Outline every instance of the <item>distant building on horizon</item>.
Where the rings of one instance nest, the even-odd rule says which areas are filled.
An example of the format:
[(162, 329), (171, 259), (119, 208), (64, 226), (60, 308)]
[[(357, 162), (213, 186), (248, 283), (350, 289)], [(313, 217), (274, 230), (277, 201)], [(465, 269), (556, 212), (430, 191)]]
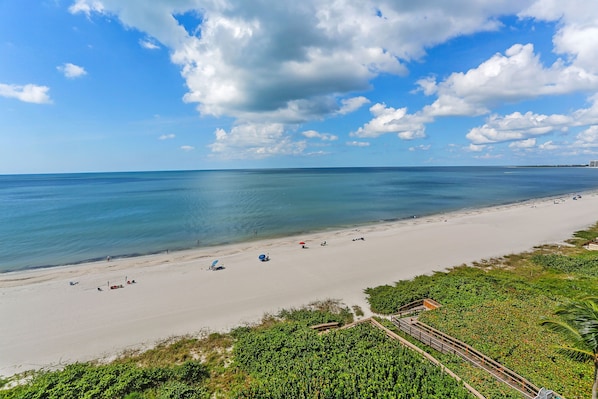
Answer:
[(592, 160), (591, 162), (590, 160), (589, 167), (598, 167), (598, 160)]

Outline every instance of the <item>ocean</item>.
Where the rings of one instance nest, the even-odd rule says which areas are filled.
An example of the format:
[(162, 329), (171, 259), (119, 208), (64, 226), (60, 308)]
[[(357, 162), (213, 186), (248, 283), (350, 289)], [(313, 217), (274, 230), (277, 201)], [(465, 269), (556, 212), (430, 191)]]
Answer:
[(598, 168), (574, 167), (400, 167), (396, 168), (336, 168), (101, 173), (20, 175), (0, 175), (0, 272), (55, 266), (101, 259), (140, 255), (292, 235), (424, 216), (452, 211), (512, 203), (539, 198), (566, 195), (598, 189)]

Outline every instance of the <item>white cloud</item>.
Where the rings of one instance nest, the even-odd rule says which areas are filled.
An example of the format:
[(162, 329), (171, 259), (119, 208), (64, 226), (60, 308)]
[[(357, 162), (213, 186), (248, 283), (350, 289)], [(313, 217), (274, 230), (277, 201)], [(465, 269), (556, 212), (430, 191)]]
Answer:
[(542, 150), (555, 150), (559, 148), (560, 147), (556, 145), (552, 142), (554, 141), (548, 141), (544, 143), (539, 145), (538, 144), (538, 148)]
[(396, 133), (398, 137), (404, 140), (410, 140), (425, 137), (425, 127), (424, 125), (425, 119), (413, 114), (408, 114), (406, 108), (401, 108), (397, 109), (378, 103), (370, 107), (370, 111), (375, 117), (350, 135), (354, 137), (366, 138), (377, 137), (383, 134), (392, 133)]
[(362, 147), (366, 147), (370, 146), (370, 144), (369, 142), (351, 141), (346, 143), (347, 146)]
[(320, 133), (314, 130), (309, 130), (301, 133), (304, 137), (309, 138), (317, 138), (322, 140), (323, 141), (334, 141), (338, 139), (338, 136), (332, 134), (326, 133)]
[[(139, 43), (149, 49), (159, 45), (169, 48), (172, 62), (179, 66), (187, 88), (183, 101), (196, 104), (200, 114), (234, 118), (236, 124), (227, 132), (221, 129), (210, 149), (216, 153), (233, 157), (233, 151), (246, 158), (303, 153), (306, 143), (293, 141), (286, 131), (306, 122), (341, 116), (356, 111), (370, 100), (357, 94), (371, 89), (376, 77), (383, 75), (405, 75), (409, 62), (425, 60), (426, 49), (460, 36), (502, 29), (501, 17), (511, 15), (542, 21), (556, 22), (556, 33), (553, 38), (554, 52), (561, 58), (546, 66), (531, 44), (517, 43), (468, 70), (451, 74), (439, 81), (431, 76), (419, 79), (417, 91), (436, 98), (419, 112), (408, 114), (405, 108), (376, 104), (370, 108), (373, 118), (352, 133), (351, 137), (374, 138), (391, 132), (406, 141), (425, 137), (425, 125), (442, 116), (476, 116), (488, 114), (498, 105), (549, 96), (579, 92), (592, 93), (598, 91), (598, 8), (590, 0), (522, 0), (457, 0), (449, 2), (400, 2), (388, 0), (343, 0), (324, 2), (314, 0), (286, 3), (284, 7), (273, 6), (273, 1), (208, 0), (152, 1), (76, 0), (69, 9), (73, 13), (117, 17), (125, 27), (139, 30), (148, 36)], [(530, 112), (490, 117), (486, 124), (471, 130), (466, 136), (471, 142), (470, 151), (485, 144), (520, 141), (512, 148), (539, 136), (598, 120), (598, 107), (595, 100), (593, 106), (569, 115), (539, 115)], [(184, 26), (178, 22), (177, 15), (197, 16), (196, 27), (187, 20)]]
[(589, 108), (581, 109), (577, 110), (572, 113), (572, 118), (576, 123), (577, 125), (582, 126), (589, 125), (598, 124), (598, 94), (594, 94), (594, 95), (590, 97), (591, 104)]
[(429, 144), (427, 145), (422, 145), (409, 147), (409, 151), (426, 151), (430, 149), (431, 147), (431, 145)]
[(362, 96), (358, 96), (360, 97), (355, 97), (341, 100), (341, 107), (338, 111), (338, 114), (343, 114), (341, 115), (347, 114), (353, 112), (358, 109), (362, 106), (370, 102), (368, 99)]
[(594, 125), (581, 132), (576, 136), (576, 140), (573, 144), (573, 147), (582, 148), (598, 148), (598, 125)]
[(466, 136), (473, 144), (483, 144), (494, 143), (517, 140), (524, 140), (531, 137), (548, 134), (556, 130), (564, 130), (574, 122), (570, 117), (563, 115), (542, 115), (529, 112), (523, 114), (516, 112), (509, 115), (503, 116), (491, 115), (483, 126), (474, 128), (469, 131)]
[(184, 145), (180, 147), (180, 149), (186, 152), (192, 151), (196, 148), (195, 147), (188, 145)]
[(468, 151), (473, 152), (480, 152), (484, 150), (487, 146), (486, 145), (482, 145), (470, 144), (467, 148)]
[(83, 76), (87, 74), (86, 70), (82, 67), (71, 63), (66, 63), (62, 65), (57, 67), (58, 70), (63, 73), (65, 77), (73, 79), (73, 78), (77, 78)]
[(499, 159), (503, 157), (503, 155), (501, 154), (493, 154), (488, 153), (481, 155), (477, 156), (473, 156), (473, 158), (483, 160), (488, 160)]
[(596, 38), (598, 34), (598, 8), (593, 1), (581, 0), (569, 0), (565, 3), (557, 0), (536, 0), (527, 8), (520, 12), (520, 17), (528, 17), (543, 21), (558, 22), (557, 31), (553, 38), (554, 50), (557, 54), (564, 54), (574, 65), (592, 73), (598, 73), (598, 42)]
[(527, 149), (535, 147), (536, 143), (536, 139), (534, 138), (528, 138), (530, 139), (521, 140), (509, 143), (509, 148), (520, 149)]
[(140, 46), (146, 49), (151, 50), (155, 50), (160, 48), (160, 46), (150, 39), (140, 39), (139, 42)]
[(172, 133), (170, 134), (164, 134), (158, 137), (160, 138), (157, 139), (161, 140), (165, 140), (174, 139), (176, 137), (174, 133), (173, 135)]
[(267, 124), (247, 123), (235, 126), (228, 133), (223, 129), (217, 129), (215, 133), (216, 139), (214, 143), (210, 145), (212, 152), (225, 159), (259, 159), (277, 155), (301, 155), (306, 147), (305, 141), (300, 141), (294, 142), (284, 131), (284, 125), (280, 124)]
[(52, 102), (48, 94), (49, 87), (30, 84), (23, 85), (5, 84), (0, 83), (0, 97), (14, 98), (24, 102), (40, 104), (48, 104)]
[(104, 7), (101, 1), (93, 0), (76, 0), (74, 4), (69, 7), (69, 12), (74, 14), (79, 13), (84, 13), (88, 18), (92, 12), (104, 13)]
[[(464, 4), (417, 2), (406, 6), (401, 2), (386, 0), (343, 0), (328, 2), (313, 0), (285, 3), (284, 7), (275, 6), (273, 1), (254, 1), (184, 0), (178, 1), (156, 0), (151, 2), (110, 0), (77, 0), (69, 9), (72, 13), (97, 14), (118, 17), (124, 26), (137, 29), (170, 49), (172, 61), (181, 67), (188, 91), (183, 101), (197, 104), (197, 109), (205, 115), (236, 117), (237, 125), (261, 123), (295, 124), (351, 113), (369, 101), (363, 97), (352, 97), (354, 93), (369, 90), (372, 80), (381, 74), (402, 75), (407, 73), (405, 63), (425, 57), (426, 49), (455, 37), (501, 28), (498, 16), (513, 14), (532, 4), (531, 0), (517, 2), (488, 0), (460, 1)], [(373, 137), (391, 131), (406, 140), (424, 137), (423, 121), (417, 121), (415, 116), (406, 116), (397, 124), (390, 121), (384, 126), (375, 126), (376, 120), (359, 130), (358, 136)], [(177, 21), (176, 15), (197, 15), (197, 27), (187, 25), (188, 30)], [(248, 138), (254, 137), (252, 131), (233, 128), (230, 133), (248, 134)], [(282, 148), (289, 144), (285, 136), (280, 136)], [(259, 147), (261, 142), (247, 143), (249, 152), (252, 145)], [(222, 142), (216, 141), (213, 149), (217, 150)]]
[(568, 65), (561, 60), (556, 61), (551, 67), (545, 68), (536, 54), (532, 44), (523, 45), (517, 44), (509, 48), (504, 55), (496, 54), (476, 68), (471, 69), (465, 73), (453, 73), (445, 81), (435, 84), (430, 80), (420, 81), (420, 85), (426, 93), (438, 93), (438, 98), (432, 105), (425, 107), (424, 113), (431, 116), (464, 115), (480, 115), (488, 112), (490, 107), (500, 103), (516, 102), (541, 96), (564, 94), (580, 91), (598, 90), (598, 76), (591, 73), (574, 65)]

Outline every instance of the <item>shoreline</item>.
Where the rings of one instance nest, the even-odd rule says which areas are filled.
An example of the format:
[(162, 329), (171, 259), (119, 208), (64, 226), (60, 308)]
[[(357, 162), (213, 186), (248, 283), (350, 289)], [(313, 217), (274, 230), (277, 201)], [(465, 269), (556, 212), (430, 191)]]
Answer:
[[(578, 230), (596, 223), (594, 211), (598, 206), (598, 191), (590, 191), (574, 202), (569, 194), (478, 209), (472, 209), (388, 222), (210, 247), (199, 248), (95, 262), (0, 273), (0, 313), (4, 322), (0, 326), (0, 375), (6, 376), (32, 369), (51, 368), (70, 362), (112, 358), (128, 349), (146, 349), (170, 337), (227, 331), (237, 326), (259, 322), (263, 315), (325, 299), (338, 299), (348, 306), (359, 305), (368, 317), (370, 312), (362, 290), (489, 258), (527, 251), (537, 245), (562, 242)], [(215, 258), (226, 268), (210, 272), (209, 266)], [(260, 253), (268, 254), (272, 260), (262, 263), (257, 258)], [(122, 289), (110, 290), (109, 285), (123, 285)], [(300, 241), (306, 241), (308, 249), (301, 249)], [(127, 280), (135, 280), (136, 284), (127, 284)]]
[[(564, 196), (568, 199), (579, 193), (564, 193), (566, 194), (554, 195), (546, 197), (528, 199), (507, 203), (489, 205), (477, 208), (466, 207), (451, 211), (422, 215), (414, 215), (413, 217), (403, 218), (389, 219), (344, 225), (334, 226), (326, 228), (317, 229), (295, 234), (265, 236), (253, 239), (237, 241), (226, 243), (205, 246), (185, 247), (152, 251), (146, 253), (112, 254), (108, 254), (111, 260), (130, 259), (149, 257), (170, 253), (174, 254), (184, 252), (215, 249), (239, 245), (248, 245), (265, 241), (273, 241), (289, 237), (312, 236), (322, 235), (328, 233), (333, 234), (337, 232), (363, 228), (376, 228), (386, 225), (392, 225), (410, 222), (429, 219), (437, 217), (449, 217), (453, 215), (459, 216), (482, 211), (522, 205), (545, 201), (562, 200)], [(18, 273), (30, 271), (41, 271), (49, 269), (57, 269), (66, 267), (70, 268), (80, 266), (96, 264), (105, 262), (106, 257), (96, 257), (68, 263), (60, 264), (41, 265), (18, 269), (0, 270), (0, 278), (4, 275), (12, 273)], [(598, 190), (581, 192), (581, 196), (598, 194)]]

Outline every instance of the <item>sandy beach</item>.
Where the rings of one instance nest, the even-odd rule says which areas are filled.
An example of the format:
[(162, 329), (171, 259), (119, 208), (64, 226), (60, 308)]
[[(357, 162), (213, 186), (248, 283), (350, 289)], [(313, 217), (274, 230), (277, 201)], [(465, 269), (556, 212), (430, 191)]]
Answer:
[[(217, 331), (227, 331), (236, 326), (258, 322), (264, 314), (329, 298), (340, 300), (348, 306), (358, 305), (369, 315), (364, 289), (475, 261), (529, 250), (536, 245), (563, 242), (575, 232), (597, 222), (598, 193), (592, 192), (574, 201), (572, 195), (511, 205), (399, 221), (355, 228), (225, 246), (191, 250), (61, 267), (0, 274), (0, 375), (8, 376), (26, 370), (52, 367), (71, 362), (113, 357), (124, 350), (146, 348), (169, 337)], [(216, 258), (225, 269), (212, 271), (208, 268)], [(261, 253), (270, 255), (270, 262), (259, 262), (258, 257)], [(123, 286), (117, 289), (109, 289), (111, 285)], [(302, 240), (307, 244), (305, 249), (299, 244)]]

